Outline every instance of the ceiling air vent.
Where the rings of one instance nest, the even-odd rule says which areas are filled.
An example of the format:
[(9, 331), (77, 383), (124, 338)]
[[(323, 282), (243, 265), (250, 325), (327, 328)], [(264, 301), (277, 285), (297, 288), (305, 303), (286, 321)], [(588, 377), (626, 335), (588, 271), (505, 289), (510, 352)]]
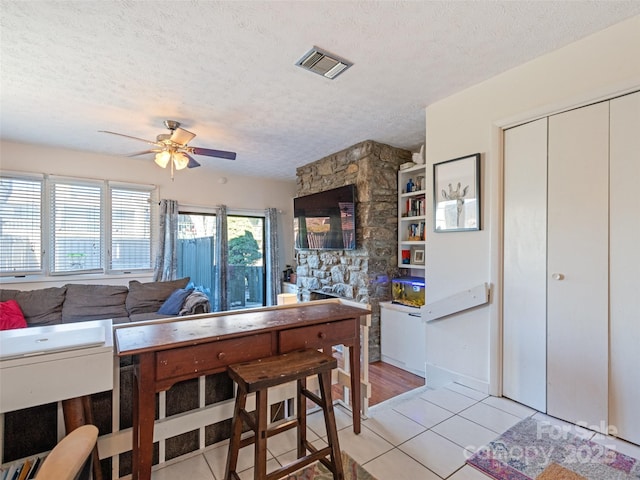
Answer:
[(296, 62), (296, 65), (300, 67), (323, 76), (330, 79), (333, 79), (354, 64), (320, 49), (314, 46), (310, 51), (305, 54), (301, 59)]

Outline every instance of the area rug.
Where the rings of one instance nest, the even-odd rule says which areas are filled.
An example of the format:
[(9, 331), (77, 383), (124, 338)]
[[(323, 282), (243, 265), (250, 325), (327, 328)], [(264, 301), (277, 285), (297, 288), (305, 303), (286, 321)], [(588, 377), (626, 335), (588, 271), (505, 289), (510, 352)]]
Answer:
[[(322, 464), (316, 461), (316, 463), (305, 468), (286, 477), (286, 480), (333, 480), (333, 474)], [(342, 458), (344, 473), (344, 480), (377, 480), (347, 454), (343, 450), (342, 454)]]
[(631, 457), (591, 441), (582, 438), (566, 430), (545, 422), (539, 422), (532, 418), (523, 420), (486, 446), (481, 448), (467, 460), (468, 464), (497, 480), (640, 480), (640, 460)]

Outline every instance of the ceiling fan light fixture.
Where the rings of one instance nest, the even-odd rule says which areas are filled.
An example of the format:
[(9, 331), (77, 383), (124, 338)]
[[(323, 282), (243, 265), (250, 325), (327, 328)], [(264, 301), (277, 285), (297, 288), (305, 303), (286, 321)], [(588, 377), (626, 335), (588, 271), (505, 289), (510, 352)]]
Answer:
[(174, 165), (176, 170), (180, 170), (184, 169), (188, 166), (189, 162), (189, 160), (186, 155), (180, 152), (174, 152), (172, 156), (173, 158)]
[(153, 146), (147, 150), (129, 155), (130, 157), (149, 154), (154, 154), (154, 162), (160, 167), (164, 169), (170, 166), (172, 180), (173, 180), (174, 170), (181, 170), (187, 168), (194, 168), (202, 165), (190, 155), (197, 155), (235, 160), (237, 156), (235, 152), (188, 146), (188, 143), (197, 135), (180, 127), (180, 122), (172, 120), (167, 120), (163, 123), (170, 131), (169, 135), (166, 133), (158, 134), (155, 141), (147, 140), (143, 138), (133, 136), (105, 130), (100, 130), (100, 132), (140, 141)]
[(165, 150), (161, 152), (156, 154), (154, 159), (155, 163), (161, 167), (162, 168), (166, 168), (168, 164), (171, 159), (171, 154), (167, 151)]
[(181, 128), (176, 128), (178, 129), (173, 130), (170, 138), (171, 142), (181, 145), (187, 145), (196, 135), (193, 133), (188, 131)]

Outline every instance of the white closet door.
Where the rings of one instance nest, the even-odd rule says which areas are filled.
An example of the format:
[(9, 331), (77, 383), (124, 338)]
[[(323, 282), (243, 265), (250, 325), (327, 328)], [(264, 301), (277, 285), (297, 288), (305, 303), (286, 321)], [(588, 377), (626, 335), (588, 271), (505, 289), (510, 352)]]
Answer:
[(640, 297), (639, 293), (640, 265), (640, 92), (611, 101), (610, 190), (610, 343), (610, 365), (609, 424), (617, 429), (618, 436), (640, 445)]
[(608, 417), (608, 192), (609, 102), (597, 104), (549, 117), (548, 196), (548, 228), (547, 381), (547, 414), (573, 422), (585, 422), (589, 425), (598, 425)]
[(546, 411), (546, 257), (547, 201), (546, 197), (547, 179), (547, 118), (506, 130), (504, 141), (505, 154), (504, 191), (504, 247), (503, 336), (503, 395), (542, 412)]

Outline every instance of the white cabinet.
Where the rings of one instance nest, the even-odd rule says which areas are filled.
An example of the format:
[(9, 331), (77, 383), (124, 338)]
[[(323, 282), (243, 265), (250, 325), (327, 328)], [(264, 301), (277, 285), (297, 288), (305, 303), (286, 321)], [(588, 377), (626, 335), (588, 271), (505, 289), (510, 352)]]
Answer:
[(398, 267), (406, 268), (424, 269), (425, 262), (426, 218), (426, 210), (428, 203), (426, 176), (426, 164), (420, 164), (400, 171), (398, 175)]
[(98, 320), (84, 322), (1, 331), (2, 341), (13, 342), (39, 335), (50, 337), (63, 335), (67, 332), (73, 334), (86, 329), (102, 328), (105, 334), (105, 342), (101, 345), (94, 345), (76, 349), (27, 354), (20, 357), (0, 360), (0, 413), (12, 411), (113, 389), (113, 367), (114, 363), (112, 325), (112, 320)]
[(510, 398), (567, 421), (615, 427), (615, 435), (640, 444), (640, 418), (637, 414), (640, 396), (637, 366), (640, 362), (640, 323), (637, 318), (640, 308), (637, 281), (640, 276), (640, 231), (639, 224), (640, 198), (637, 194), (637, 183), (640, 176), (640, 93), (636, 93), (573, 110), (508, 130), (505, 134), (503, 361), (503, 393)]
[(426, 351), (426, 328), (421, 316), (419, 309), (393, 304), (389, 302), (380, 303), (381, 311), (381, 359), (385, 362), (425, 378)]

